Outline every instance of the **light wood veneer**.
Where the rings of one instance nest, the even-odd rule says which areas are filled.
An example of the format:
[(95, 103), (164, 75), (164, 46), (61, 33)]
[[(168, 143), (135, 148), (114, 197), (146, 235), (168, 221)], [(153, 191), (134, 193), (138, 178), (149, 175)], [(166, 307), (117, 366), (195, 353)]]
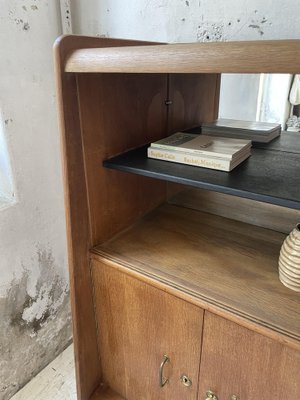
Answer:
[(113, 239), (93, 249), (93, 253), (138, 272), (158, 282), (162, 282), (188, 295), (205, 308), (218, 308), (258, 324), (260, 331), (268, 333), (278, 332), (282, 341), (291, 343), (299, 347), (300, 333), (300, 294), (283, 287), (278, 278), (278, 257), (281, 245), (285, 235), (274, 231), (213, 215), (170, 205), (164, 205), (148, 215), (130, 229), (120, 234)]
[(280, 41), (266, 41), (199, 43), (185, 44), (172, 44), (156, 46), (136, 47), (100, 48), (95, 50), (87, 49), (79, 49), (71, 52), (65, 63), (65, 71), (81, 73), (91, 72), (95, 73), (104, 72), (130, 73), (138, 71), (140, 73), (232, 73), (277, 73), (284, 72), (293, 74), (300, 64), (299, 40), (282, 40)]
[[(299, 295), (281, 285), (277, 276), (277, 258), (284, 235), (273, 231), (184, 208), (200, 209), (225, 215), (285, 231), (297, 214), (261, 203), (229, 202), (230, 197), (217, 197), (212, 194), (186, 197), (183, 186), (104, 169), (103, 160), (157, 139), (175, 131), (190, 128), (217, 117), (221, 72), (246, 73), (277, 72), (299, 74), (300, 64), (299, 40), (167, 45), (133, 41), (75, 36), (64, 36), (55, 43), (55, 63), (62, 147), (71, 292), (78, 400), (123, 400), (117, 392), (125, 393), (127, 400), (157, 399), (157, 388), (150, 389), (149, 395), (138, 385), (135, 392), (125, 379), (132, 379), (129, 370), (138, 371), (129, 348), (123, 347), (121, 331), (134, 335), (141, 348), (143, 344), (141, 332), (147, 332), (147, 324), (129, 299), (115, 294), (125, 286), (130, 294), (138, 292), (146, 313), (154, 307), (169, 299), (171, 319), (164, 322), (171, 332), (162, 329), (160, 340), (171, 337), (177, 352), (181, 353), (175, 338), (176, 309), (187, 314), (179, 331), (197, 315), (199, 331), (204, 313), (204, 345), (200, 353), (202, 336), (200, 332), (194, 352), (185, 360), (182, 354), (179, 358), (183, 366), (196, 365), (200, 355), (211, 376), (200, 374), (199, 400), (213, 379), (225, 379), (224, 386), (218, 389), (222, 395), (239, 389), (247, 400), (252, 400), (257, 373), (255, 362), (261, 362), (258, 356), (241, 365), (249, 376), (234, 374), (230, 384), (226, 377), (232, 368), (231, 359), (222, 351), (224, 375), (212, 350), (228, 342), (208, 333), (216, 326), (227, 336), (230, 350), (230, 334), (256, 346), (255, 355), (261, 350), (263, 357), (269, 357), (270, 363), (262, 363), (271, 373), (271, 379), (282, 383), (277, 392), (283, 397), (283, 389), (288, 390), (286, 398), (293, 400), (300, 398), (299, 387), (290, 380), (293, 386), (289, 389), (283, 368), (276, 372), (276, 360), (280, 360), (292, 374), (297, 370), (300, 341)], [(123, 351), (125, 356), (120, 372), (120, 382), (114, 382), (112, 366), (102, 361), (110, 357), (108, 331), (116, 340), (115, 362)], [(123, 300), (132, 307), (131, 325), (123, 313)], [(156, 208), (175, 194), (177, 206), (166, 205)], [(194, 389), (198, 384), (193, 371), (194, 386), (191, 393), (194, 400), (199, 394)], [(110, 279), (114, 280), (115, 291), (110, 292)], [(147, 378), (148, 371), (143, 371), (143, 379)], [(109, 313), (113, 314), (114, 322), (108, 318)], [(176, 398), (170, 388), (171, 400)], [(105, 381), (113, 388), (102, 386)], [(153, 342), (149, 349), (155, 353)], [(220, 317), (226, 317), (224, 326)]]

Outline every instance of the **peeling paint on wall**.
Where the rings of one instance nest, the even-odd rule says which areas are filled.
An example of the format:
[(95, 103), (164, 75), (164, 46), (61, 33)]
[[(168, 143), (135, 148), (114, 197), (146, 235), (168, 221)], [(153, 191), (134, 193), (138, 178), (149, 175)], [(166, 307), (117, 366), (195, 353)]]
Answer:
[(197, 34), (197, 41), (200, 42), (217, 41), (221, 41), (225, 39), (223, 36), (224, 28), (224, 24), (222, 23), (212, 23), (206, 22), (198, 25)]
[(31, 266), (22, 266), (23, 272), (20, 278), (13, 280), (5, 298), (0, 298), (0, 330), (1, 334), (0, 339), (0, 400), (7, 400), (39, 371), (54, 358), (71, 339), (71, 320), (69, 302), (69, 294), (67, 282), (60, 276), (54, 258), (50, 249), (46, 249), (38, 245), (34, 262), (37, 263), (39, 273), (36, 279), (31, 272)]
[(72, 26), (71, 7), (70, 0), (60, 0), (61, 18), (62, 25), (64, 34), (71, 34), (72, 32)]
[(39, 0), (1, 0), (1, 18), (0, 40), (1, 44), (0, 71), (0, 104), (3, 129), (12, 166), (13, 182), (11, 194), (14, 206), (8, 208), (7, 203), (1, 202), (0, 223), (0, 400), (6, 400), (25, 384), (66, 347), (71, 337), (71, 322), (67, 270), (63, 198), (56, 108), (54, 100), (55, 92), (52, 48), (54, 41), (61, 33), (61, 18), (59, 1)]

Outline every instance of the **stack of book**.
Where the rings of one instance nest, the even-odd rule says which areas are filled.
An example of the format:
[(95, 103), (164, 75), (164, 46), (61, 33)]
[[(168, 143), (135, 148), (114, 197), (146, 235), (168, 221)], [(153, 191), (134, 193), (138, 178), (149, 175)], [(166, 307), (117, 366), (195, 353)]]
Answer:
[(202, 124), (201, 130), (202, 134), (208, 135), (234, 138), (247, 139), (251, 140), (255, 142), (267, 143), (280, 135), (281, 131), (281, 124), (255, 121), (246, 121), (230, 119), (224, 119), (220, 118), (212, 122)]
[(212, 137), (200, 134), (194, 134), (182, 132), (178, 132), (168, 137), (152, 143), (148, 149), (148, 157), (161, 160), (172, 162), (213, 169), (225, 171), (230, 171), (246, 159), (251, 155), (251, 141), (247, 140), (217, 137)]

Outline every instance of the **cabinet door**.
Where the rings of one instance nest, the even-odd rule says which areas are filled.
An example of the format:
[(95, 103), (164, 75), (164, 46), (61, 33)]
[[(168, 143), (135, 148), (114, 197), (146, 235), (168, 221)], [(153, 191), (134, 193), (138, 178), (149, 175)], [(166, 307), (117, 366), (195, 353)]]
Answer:
[[(128, 400), (188, 400), (197, 399), (198, 380), (201, 346), (201, 338), (203, 318), (203, 310), (191, 304), (126, 274), (103, 262), (93, 261), (92, 265), (94, 286), (94, 292), (98, 330), (98, 337), (104, 384), (108, 385)], [(165, 354), (171, 360), (165, 364), (163, 370), (163, 376), (169, 381), (162, 387), (160, 386), (159, 371)], [(192, 382), (191, 386), (186, 386), (180, 379), (182, 375), (186, 375)]]
[(206, 400), (206, 391), (210, 389), (216, 394), (219, 400), (229, 400), (234, 399), (233, 394), (241, 400), (256, 400), (260, 399), (273, 400), (293, 400), (300, 399), (300, 352), (222, 318), (205, 312), (203, 336), (203, 347), (199, 383), (199, 400)]

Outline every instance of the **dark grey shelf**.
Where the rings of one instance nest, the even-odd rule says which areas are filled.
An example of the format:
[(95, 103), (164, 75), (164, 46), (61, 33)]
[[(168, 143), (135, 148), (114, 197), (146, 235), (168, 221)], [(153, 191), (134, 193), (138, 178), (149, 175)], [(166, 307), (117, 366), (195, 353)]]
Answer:
[(258, 144), (253, 147), (251, 157), (230, 172), (226, 172), (191, 166), (151, 159), (147, 157), (147, 146), (135, 149), (105, 161), (103, 165), (108, 168), (178, 183), (237, 196), (274, 204), (300, 210), (300, 133), (282, 133), (281, 137), (268, 144)]

